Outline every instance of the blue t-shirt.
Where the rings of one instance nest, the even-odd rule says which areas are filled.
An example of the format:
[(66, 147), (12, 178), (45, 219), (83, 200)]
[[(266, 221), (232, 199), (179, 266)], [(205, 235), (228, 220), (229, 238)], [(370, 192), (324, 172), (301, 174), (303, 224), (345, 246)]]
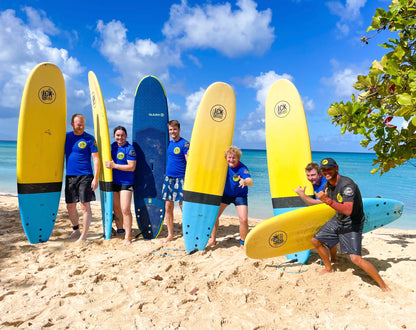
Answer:
[(177, 142), (170, 140), (167, 151), (167, 163), (165, 175), (171, 177), (179, 178), (183, 178), (185, 175), (186, 164), (186, 160), (185, 156), (188, 152), (189, 148), (189, 142), (181, 137)]
[[(129, 160), (136, 161), (136, 153), (134, 147), (127, 142), (122, 146), (118, 146), (117, 142), (113, 142), (111, 146), (111, 153), (114, 163), (122, 165), (127, 165)], [(134, 184), (134, 171), (124, 171), (116, 169), (113, 169), (113, 183), (120, 185), (130, 185)]]
[(98, 152), (97, 146), (94, 137), (84, 131), (82, 135), (76, 135), (72, 132), (67, 132), (66, 137), (65, 145), (66, 167), (66, 175), (89, 175), (93, 174), (93, 170), (91, 164), (91, 154)]
[[(321, 191), (323, 191), (324, 184), (328, 181), (327, 180), (326, 178), (322, 176), (321, 180), (320, 185), (315, 185), (314, 183), (313, 188), (315, 193), (317, 193)], [(315, 194), (315, 199), (318, 199), (316, 195)]]
[(247, 196), (248, 192), (248, 187), (244, 186), (243, 188), (239, 187), (239, 176), (244, 179), (251, 177), (248, 169), (243, 163), (239, 162), (239, 163), (235, 168), (228, 167), (227, 177), (225, 182), (224, 195), (232, 197), (243, 197)]

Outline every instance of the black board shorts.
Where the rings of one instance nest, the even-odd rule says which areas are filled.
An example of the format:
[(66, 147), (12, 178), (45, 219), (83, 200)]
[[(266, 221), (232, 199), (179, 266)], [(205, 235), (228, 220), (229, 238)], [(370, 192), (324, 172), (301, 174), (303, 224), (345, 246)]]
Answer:
[(92, 175), (78, 175), (80, 176), (72, 175), (66, 175), (65, 195), (66, 203), (68, 204), (81, 202), (82, 203), (87, 203), (96, 200), (95, 194), (92, 190), (91, 186), (94, 176)]

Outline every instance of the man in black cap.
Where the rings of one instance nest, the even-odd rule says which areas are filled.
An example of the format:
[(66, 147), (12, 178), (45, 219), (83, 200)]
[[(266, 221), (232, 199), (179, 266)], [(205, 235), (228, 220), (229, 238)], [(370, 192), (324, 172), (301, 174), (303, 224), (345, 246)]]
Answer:
[(374, 279), (383, 291), (388, 291), (389, 289), (376, 270), (370, 263), (361, 257), (361, 253), (362, 231), (365, 219), (361, 195), (359, 188), (349, 177), (341, 176), (338, 172), (338, 166), (335, 160), (331, 158), (324, 158), (320, 164), (321, 169), (324, 176), (328, 181), (324, 186), (323, 191), (317, 193), (317, 197), (336, 211), (336, 215), (324, 224), (318, 232), (312, 239), (312, 243), (321, 257), (325, 267), (321, 274), (333, 271), (325, 246), (331, 250), (336, 249), (336, 244), (340, 242), (341, 251), (347, 252), (350, 256), (352, 262), (361, 268), (370, 276)]

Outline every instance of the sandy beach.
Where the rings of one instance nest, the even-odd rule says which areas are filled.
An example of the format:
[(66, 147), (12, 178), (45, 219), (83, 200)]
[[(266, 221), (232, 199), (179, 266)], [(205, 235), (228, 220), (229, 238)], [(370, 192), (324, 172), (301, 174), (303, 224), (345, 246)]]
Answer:
[[(133, 239), (131, 246), (124, 246), (121, 237), (103, 241), (99, 202), (93, 202), (93, 220), (86, 243), (77, 243), (67, 240), (71, 230), (65, 204), (61, 203), (55, 228), (48, 242), (32, 245), (26, 239), (20, 221), (17, 197), (0, 196), (0, 328), (38, 329), (42, 328), (67, 329), (290, 329), (416, 329), (416, 231), (381, 229), (363, 235), (363, 257), (375, 266), (392, 291), (383, 293), (371, 278), (351, 263), (347, 255), (339, 254), (332, 274), (320, 275), (320, 261), (314, 253), (306, 265), (285, 264), (285, 257), (260, 260), (254, 260), (245, 256), (238, 243), (238, 218), (222, 216), (218, 235), (219, 241), (217, 246), (189, 255), (184, 250), (179, 211), (175, 215), (175, 241), (166, 244), (162, 242), (167, 233), (164, 227), (159, 238), (153, 240)], [(250, 218), (249, 224), (251, 228), (261, 221)], [(137, 223), (133, 223), (133, 235), (138, 234)]]

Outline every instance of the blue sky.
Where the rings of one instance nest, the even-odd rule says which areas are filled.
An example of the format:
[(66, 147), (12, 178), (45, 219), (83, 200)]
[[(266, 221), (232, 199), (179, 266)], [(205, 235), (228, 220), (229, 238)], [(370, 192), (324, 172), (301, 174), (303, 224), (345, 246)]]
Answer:
[(87, 131), (93, 134), (90, 99), (87, 74), (91, 69), (97, 75), (104, 97), (110, 128), (123, 124), (131, 131), (134, 92), (141, 77), (151, 74), (157, 76), (164, 86), (168, 97), (170, 119), (178, 119), (182, 126), (182, 136), (189, 139), (199, 102), (206, 88), (217, 80), (231, 84), (235, 92), (237, 107), (234, 142), (239, 148), (265, 149), (264, 120), (264, 106), (268, 89), (275, 80), (283, 77), (291, 80), (298, 89), (304, 104), (313, 151), (367, 151), (359, 145), (360, 138), (353, 135), (341, 135), (340, 130), (332, 125), (326, 112), (332, 102), (350, 99), (350, 95), (355, 92), (352, 87), (358, 74), (367, 74), (373, 60), (381, 58), (386, 50), (376, 45), (385, 42), (383, 34), (372, 40), (369, 45), (362, 44), (359, 39), (365, 35), (377, 7), (387, 8), (391, 1), (373, 0), (322, 1), (310, 0), (167, 1), (163, 0), (129, 1), (88, 0), (54, 1), (44, 0), (12, 1), (0, 0), (0, 140), (16, 140), (20, 103), (25, 81), (31, 69), (40, 62), (52, 62), (60, 67), (66, 80), (68, 117), (79, 111), (87, 117)]

